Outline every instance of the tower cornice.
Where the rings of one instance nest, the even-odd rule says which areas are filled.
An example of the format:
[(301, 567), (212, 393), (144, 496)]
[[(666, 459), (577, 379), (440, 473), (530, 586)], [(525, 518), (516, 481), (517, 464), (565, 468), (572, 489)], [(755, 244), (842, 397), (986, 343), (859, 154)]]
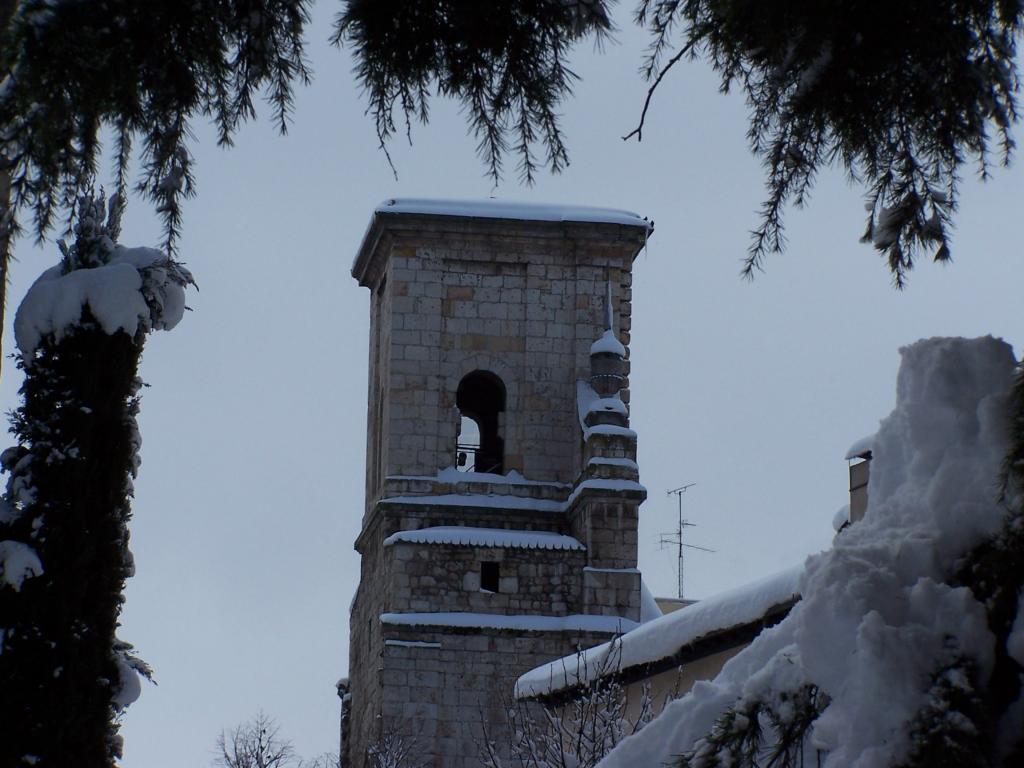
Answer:
[(628, 251), (633, 260), (643, 247), (654, 228), (654, 223), (631, 212), (607, 208), (480, 201), (393, 199), (384, 202), (375, 210), (352, 264), (351, 274), (364, 287), (374, 287), (382, 271), (382, 261), (390, 249), (381, 247), (391, 237), (429, 233), (436, 237), (455, 236), (474, 240), (503, 239), (527, 239), (600, 242), (605, 247), (618, 244)]

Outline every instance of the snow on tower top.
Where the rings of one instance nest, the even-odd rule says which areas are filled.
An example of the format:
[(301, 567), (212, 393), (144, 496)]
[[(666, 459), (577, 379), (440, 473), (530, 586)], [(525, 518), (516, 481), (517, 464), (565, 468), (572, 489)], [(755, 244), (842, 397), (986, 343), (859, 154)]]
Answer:
[(378, 213), (440, 215), (446, 216), (541, 221), (588, 222), (640, 227), (653, 231), (653, 223), (631, 211), (607, 208), (571, 205), (516, 202), (491, 199), (483, 200), (432, 199), (420, 198), (395, 198), (384, 201), (374, 210)]
[(444, 239), (444, 233), (450, 230), (460, 235), (514, 237), (520, 234), (549, 239), (550, 247), (567, 258), (569, 243), (591, 243), (601, 245), (598, 249), (584, 248), (579, 251), (578, 258), (595, 259), (607, 257), (605, 246), (629, 251), (632, 258), (645, 246), (654, 224), (636, 213), (616, 209), (573, 205), (528, 203), (499, 200), (468, 200), (405, 198), (393, 198), (384, 201), (375, 209), (352, 264), (352, 275), (365, 287), (376, 286), (396, 238), (408, 245), (416, 241)]
[(871, 434), (856, 441), (846, 452), (843, 460), (852, 460), (858, 458), (869, 458), (871, 454), (876, 435)]
[(591, 345), (590, 354), (593, 355), (604, 353), (608, 353), (616, 355), (620, 357), (625, 357), (626, 352), (625, 348), (617, 338), (613, 330), (608, 329)]

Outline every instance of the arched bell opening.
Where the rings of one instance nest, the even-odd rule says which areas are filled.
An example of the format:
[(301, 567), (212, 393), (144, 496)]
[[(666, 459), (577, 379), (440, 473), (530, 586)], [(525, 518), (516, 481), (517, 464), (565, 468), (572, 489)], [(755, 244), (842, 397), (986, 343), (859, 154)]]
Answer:
[(500, 378), (489, 371), (478, 370), (466, 375), (459, 384), (456, 395), (456, 402), (460, 415), (460, 425), (456, 448), (457, 464), (460, 470), (504, 474), (504, 442), (499, 433), (500, 425), (499, 414), (505, 411), (506, 389)]

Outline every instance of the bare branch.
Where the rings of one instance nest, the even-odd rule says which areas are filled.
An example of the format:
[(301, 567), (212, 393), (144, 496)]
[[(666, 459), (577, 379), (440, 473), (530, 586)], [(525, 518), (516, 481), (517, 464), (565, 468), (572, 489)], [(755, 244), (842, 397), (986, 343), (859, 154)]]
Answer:
[(641, 115), (639, 123), (635, 129), (621, 138), (625, 141), (636, 135), (638, 142), (642, 141), (642, 130), (644, 126), (648, 110), (655, 91), (657, 89), (665, 75), (686, 55), (693, 49), (693, 43), (692, 41), (685, 46), (662, 67), (656, 79), (648, 89)]

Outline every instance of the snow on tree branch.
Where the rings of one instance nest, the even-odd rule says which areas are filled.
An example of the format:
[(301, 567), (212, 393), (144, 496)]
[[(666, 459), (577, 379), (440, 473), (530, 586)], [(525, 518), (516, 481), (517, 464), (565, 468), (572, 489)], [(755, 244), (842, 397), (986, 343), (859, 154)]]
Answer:
[(63, 256), (61, 263), (45, 271), (32, 286), (16, 312), (14, 337), (22, 354), (32, 354), (46, 335), (60, 341), (69, 329), (80, 324), (84, 308), (108, 335), (122, 330), (130, 336), (155, 330), (170, 330), (180, 321), (185, 309), (185, 287), (195, 284), (192, 275), (185, 267), (158, 250), (150, 248), (128, 248), (114, 243), (119, 229), (120, 207), (119, 198), (112, 198), (107, 221), (103, 220), (103, 198), (84, 197), (80, 202), (80, 215), (75, 227), (76, 242), (70, 247), (61, 241)]
[[(673, 760), (682, 766), (735, 766), (820, 764), (826, 768), (856, 766), (1017, 765), (1024, 754), (1024, 669), (1017, 655), (1023, 653), (1020, 591), (1024, 586), (1024, 512), (999, 501), (998, 474), (1007, 447), (1006, 416), (1016, 363), (1008, 343), (988, 337), (979, 339), (928, 339), (903, 348), (895, 411), (883, 421), (875, 438), (866, 516), (839, 534), (831, 550), (808, 558), (800, 588), (802, 599), (782, 622), (760, 634), (751, 645), (727, 662), (715, 680), (700, 682), (601, 763), (602, 768), (629, 768)], [(939, 754), (953, 762), (935, 762)]]

